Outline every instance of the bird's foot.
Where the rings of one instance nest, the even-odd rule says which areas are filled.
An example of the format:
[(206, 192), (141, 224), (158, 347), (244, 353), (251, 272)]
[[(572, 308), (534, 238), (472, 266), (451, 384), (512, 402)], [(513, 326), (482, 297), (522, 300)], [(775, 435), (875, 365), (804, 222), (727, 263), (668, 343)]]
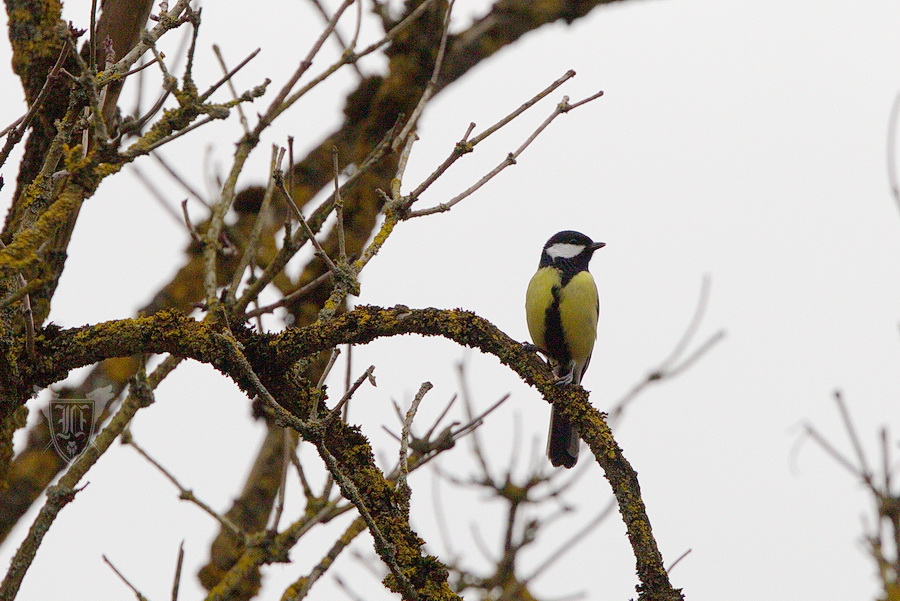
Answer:
[[(566, 367), (567, 368), (565, 372), (557, 376), (554, 382), (555, 386), (561, 386), (571, 384), (574, 382), (575, 376), (575, 369), (576, 365), (574, 361), (570, 361)], [(559, 365), (554, 371), (557, 372), (563, 365)]]
[(541, 352), (540, 347), (530, 342), (523, 342), (522, 345), (523, 349), (527, 352)]
[(559, 386), (567, 385), (573, 383), (574, 379), (574, 370), (571, 370), (566, 373), (559, 376), (554, 380), (554, 385)]

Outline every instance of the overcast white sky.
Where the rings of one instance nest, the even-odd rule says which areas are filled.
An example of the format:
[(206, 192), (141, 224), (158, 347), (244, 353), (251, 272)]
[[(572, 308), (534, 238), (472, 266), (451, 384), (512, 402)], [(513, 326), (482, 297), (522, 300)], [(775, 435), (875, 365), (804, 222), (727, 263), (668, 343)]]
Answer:
[[(501, 162), (550, 112), (564, 93), (576, 100), (603, 89), (606, 96), (558, 119), (512, 167), (449, 213), (402, 224), (363, 277), (361, 303), (471, 309), (525, 341), (523, 294), (546, 238), (560, 229), (576, 229), (608, 244), (592, 261), (604, 306), (594, 358), (584, 382), (597, 408), (608, 408), (668, 355), (692, 316), (704, 274), (712, 279), (708, 310), (695, 345), (723, 327), (728, 337), (686, 373), (643, 394), (615, 433), (639, 477), (653, 528), (667, 564), (692, 548), (671, 576), (691, 600), (872, 599), (877, 592), (874, 566), (863, 550), (863, 522), (872, 525), (872, 503), (856, 481), (810, 442), (800, 444), (802, 424), (809, 422), (846, 453), (850, 449), (831, 395), (842, 389), (874, 465), (879, 426), (892, 427), (892, 451), (898, 456), (900, 214), (888, 190), (885, 146), (889, 108), (900, 86), (900, 6), (893, 2), (660, 0), (625, 2), (597, 10), (573, 26), (548, 26), (486, 62), (438, 97), (425, 114), (407, 176), (409, 189), (441, 161), (472, 120), (483, 129), (571, 68), (578, 77), (460, 163), (423, 200), (423, 206), (446, 200)], [(178, 543), (185, 539), (186, 565), (181, 599), (203, 598), (195, 577), (216, 527), (130, 449), (117, 446), (88, 474), (89, 485), (56, 521), (22, 587), (21, 600), (65, 593), (72, 599), (132, 597), (99, 558), (105, 552), (150, 599), (167, 599)], [(182, 254), (187, 234), (130, 175), (111, 178), (84, 207), (51, 317), (65, 327), (130, 316), (170, 277)], [(425, 379), (435, 384), (421, 411), (434, 416), (458, 387), (454, 365), (465, 358), (475, 403), (482, 409), (508, 391), (513, 396), (484, 426), (498, 470), (505, 465), (518, 427), (526, 456), (543, 447), (548, 409), (544, 402), (492, 359), (441, 341), (408, 337), (354, 351), (355, 372), (375, 363), (379, 387), (362, 393), (352, 412), (387, 458), (396, 450), (381, 429), (393, 398), (406, 404)], [(157, 404), (136, 419), (134, 436), (215, 508), (225, 510), (242, 483), (262, 433), (234, 385), (200, 365), (188, 365), (160, 386)], [(247, 88), (270, 76), (277, 87), (307, 48), (318, 24), (304, 3), (219, 1), (205, 5), (199, 45), (201, 83), (219, 78), (209, 45), (219, 42), (232, 65), (257, 46), (263, 51), (236, 83)], [(590, 600), (622, 600), (634, 595), (633, 559), (616, 513), (537, 581), (536, 592), (553, 599), (584, 592)], [(339, 120), (343, 90), (354, 81), (350, 74), (316, 93), (271, 130), (266, 144), (295, 135), (300, 153)], [(240, 126), (235, 118), (166, 148), (165, 154), (201, 189), (205, 186), (203, 156), (221, 173), (226, 169)], [(593, 464), (566, 498), (579, 512), (559, 520), (528, 556), (535, 567), (608, 503), (609, 487)], [(483, 494), (453, 494), (441, 483), (455, 553), (473, 546), (472, 523), (491, 550), (497, 550), (500, 506), (483, 506)], [(296, 549), (290, 565), (267, 568), (267, 600), (315, 563), (329, 542)], [(434, 524), (431, 477), (422, 473), (414, 502), (416, 525), (438, 555), (449, 556)], [(0, 126), (21, 114), (20, 87), (9, 69), (9, 44), (0, 42)], [(334, 569), (369, 599), (390, 597), (356, 560), (344, 556)], [(90, 1), (68, 1), (64, 17), (85, 28)], [(261, 144), (245, 182), (262, 182), (269, 149)], [(18, 160), (4, 165), (0, 207), (8, 207)], [(454, 17), (461, 26), (488, 3), (458, 1)], [(474, 466), (460, 454), (441, 465), (459, 477), (474, 473)], [(29, 517), (0, 550), (4, 564), (25, 534)], [(184, 196), (146, 160), (147, 171), (171, 193), (173, 207)], [(329, 577), (314, 599), (337, 598)], [(475, 567), (483, 560), (476, 550), (460, 560)]]

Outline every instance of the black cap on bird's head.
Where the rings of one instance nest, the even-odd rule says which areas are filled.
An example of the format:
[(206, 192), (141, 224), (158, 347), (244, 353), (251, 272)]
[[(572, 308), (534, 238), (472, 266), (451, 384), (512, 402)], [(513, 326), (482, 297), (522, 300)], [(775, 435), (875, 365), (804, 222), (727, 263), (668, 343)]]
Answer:
[(540, 267), (554, 265), (562, 267), (574, 268), (578, 270), (586, 270), (593, 252), (605, 246), (605, 242), (594, 242), (587, 236), (577, 231), (565, 230), (555, 234), (545, 243), (541, 256)]

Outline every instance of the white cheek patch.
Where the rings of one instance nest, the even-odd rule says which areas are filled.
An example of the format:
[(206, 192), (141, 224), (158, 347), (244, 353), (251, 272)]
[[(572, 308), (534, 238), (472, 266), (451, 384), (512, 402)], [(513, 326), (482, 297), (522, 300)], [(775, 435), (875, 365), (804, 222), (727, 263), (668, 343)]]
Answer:
[(546, 249), (547, 254), (553, 259), (560, 258), (564, 258), (568, 259), (576, 256), (582, 252), (586, 247), (582, 245), (563, 243), (556, 243)]

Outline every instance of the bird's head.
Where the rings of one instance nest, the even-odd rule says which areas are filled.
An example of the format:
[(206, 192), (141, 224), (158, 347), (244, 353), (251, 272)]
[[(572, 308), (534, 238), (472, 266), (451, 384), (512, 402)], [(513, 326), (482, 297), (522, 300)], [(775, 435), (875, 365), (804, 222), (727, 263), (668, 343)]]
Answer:
[(593, 252), (605, 246), (605, 242), (594, 242), (587, 236), (579, 232), (566, 230), (553, 235), (546, 243), (543, 248), (540, 264), (541, 266), (558, 265), (574, 265), (581, 269), (586, 269)]

